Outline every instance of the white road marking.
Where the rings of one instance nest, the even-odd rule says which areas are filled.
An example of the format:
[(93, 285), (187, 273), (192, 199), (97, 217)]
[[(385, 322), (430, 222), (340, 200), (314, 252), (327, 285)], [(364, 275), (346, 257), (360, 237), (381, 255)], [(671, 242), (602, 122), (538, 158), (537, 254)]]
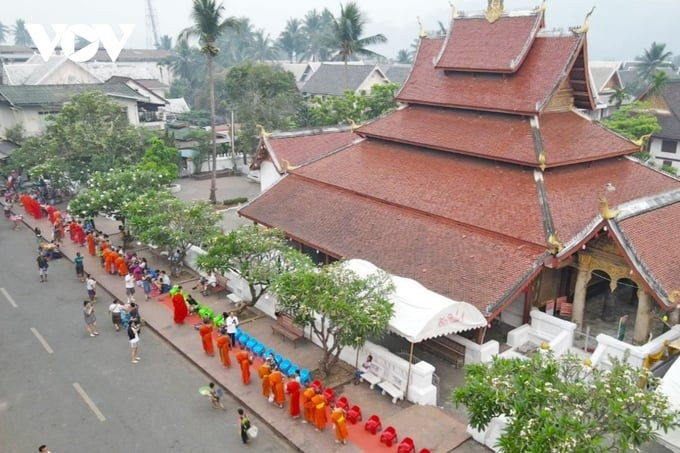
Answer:
[(54, 352), (47, 342), (42, 336), (35, 328), (31, 327), (31, 331), (38, 340), (43, 346), (48, 353), (48, 354), (52, 354)]
[(91, 399), (82, 388), (79, 383), (75, 382), (74, 381), (73, 386), (75, 389), (98, 418), (100, 422), (104, 422), (106, 419), (104, 416)]
[(6, 288), (0, 288), (0, 291), (5, 297), (8, 301), (14, 308), (18, 308), (18, 306), (11, 296), (8, 293), (5, 289)]

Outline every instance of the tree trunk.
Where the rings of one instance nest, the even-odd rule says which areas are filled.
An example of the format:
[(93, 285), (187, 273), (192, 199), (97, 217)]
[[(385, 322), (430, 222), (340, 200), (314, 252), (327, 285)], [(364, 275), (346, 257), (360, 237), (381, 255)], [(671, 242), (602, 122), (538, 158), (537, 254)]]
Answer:
[(209, 201), (214, 204), (216, 203), (216, 157), (217, 153), (216, 142), (215, 115), (215, 104), (214, 79), (213, 58), (211, 54), (208, 54), (208, 73), (210, 96), (210, 110), (211, 124), (212, 168), (211, 183), (210, 190)]

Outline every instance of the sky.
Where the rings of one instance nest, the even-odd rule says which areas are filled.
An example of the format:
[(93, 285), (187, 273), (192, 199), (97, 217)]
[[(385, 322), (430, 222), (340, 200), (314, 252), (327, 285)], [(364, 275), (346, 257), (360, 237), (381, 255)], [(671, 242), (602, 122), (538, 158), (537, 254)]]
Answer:
[[(680, 0), (547, 0), (546, 24), (548, 28), (566, 28), (581, 25), (587, 12), (595, 5), (588, 37), (589, 59), (604, 60), (633, 59), (654, 41), (663, 43), (676, 55), (680, 55), (680, 35), (677, 31), (677, 22), (680, 17)], [(10, 25), (20, 17), (28, 23), (42, 24), (51, 36), (50, 24), (110, 24), (119, 33), (118, 24), (134, 24), (136, 28), (125, 47), (144, 48), (147, 41), (145, 8), (146, 0), (30, 0), (18, 1), (2, 0), (0, 11), (0, 23)], [(448, 26), (451, 12), (448, 0), (357, 0), (358, 5), (368, 18), (365, 34), (383, 33), (389, 40), (386, 44), (373, 47), (375, 51), (389, 58), (395, 57), (399, 49), (408, 48), (418, 34), (417, 16), (427, 30), (438, 30), (438, 20)], [(249, 17), (255, 27), (264, 29), (274, 40), (284, 28), (287, 19), (294, 17), (301, 18), (311, 9), (329, 8), (334, 15), (339, 13), (341, 0), (315, 0), (222, 0), (227, 16)], [(191, 0), (151, 0), (155, 7), (159, 33), (176, 37), (179, 32), (190, 24)], [(486, 8), (487, 0), (453, 0), (458, 11), (475, 12)], [(528, 10), (538, 5), (541, 0), (505, 0), (505, 10)]]

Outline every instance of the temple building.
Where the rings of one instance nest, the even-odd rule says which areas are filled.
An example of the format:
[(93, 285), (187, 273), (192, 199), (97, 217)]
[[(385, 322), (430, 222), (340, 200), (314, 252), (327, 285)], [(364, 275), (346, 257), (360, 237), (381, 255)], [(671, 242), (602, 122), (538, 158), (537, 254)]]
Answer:
[[(346, 258), (364, 259), (393, 274), (413, 279), (441, 295), (476, 306), (490, 321), (498, 319), (514, 327), (527, 322), (533, 307), (573, 320), (580, 328), (597, 318), (599, 325), (615, 326), (622, 314), (630, 314), (629, 342), (646, 343), (657, 313), (673, 312), (680, 293), (680, 275), (676, 250), (680, 250), (680, 180), (649, 167), (630, 156), (641, 147), (591, 120), (587, 114), (597, 106), (588, 71), (587, 24), (565, 31), (550, 30), (545, 26), (544, 6), (525, 12), (505, 12), (502, 1), (492, 0), (484, 13), (462, 15), (454, 12), (448, 35), (439, 39), (422, 36), (413, 67), (397, 98), (405, 107), (354, 130), (362, 139), (286, 172), (284, 177), (239, 212), (243, 216), (263, 226), (280, 228), (296, 247), (323, 255), (326, 262)], [(474, 339), (482, 343), (486, 332), (481, 328)]]

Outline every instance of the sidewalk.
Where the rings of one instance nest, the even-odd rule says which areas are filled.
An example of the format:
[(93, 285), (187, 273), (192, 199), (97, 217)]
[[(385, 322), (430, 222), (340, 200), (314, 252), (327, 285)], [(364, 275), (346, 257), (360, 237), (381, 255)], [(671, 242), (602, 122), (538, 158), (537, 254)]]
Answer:
[[(266, 401), (262, 395), (257, 370), (258, 360), (251, 366), (251, 383), (247, 386), (242, 384), (239, 370), (232, 351), (232, 368), (225, 368), (217, 357), (209, 357), (203, 352), (199, 335), (192, 325), (201, 321), (196, 316), (188, 317), (184, 325), (177, 325), (173, 322), (171, 310), (167, 304), (154, 299), (145, 302), (142, 292), (138, 291), (137, 301), (142, 316), (149, 327), (235, 397), (246, 410), (260, 418), (256, 423), (265, 423), (300, 452), (379, 452), (396, 451), (395, 445), (389, 448), (379, 442), (379, 434), (374, 436), (364, 430), (362, 422), (349, 426), (349, 443), (343, 446), (335, 443), (334, 429), (331, 424), (320, 434), (311, 426), (290, 418), (286, 407), (280, 409)], [(372, 414), (380, 415), (383, 427), (394, 426), (400, 440), (407, 436), (414, 440), (417, 452), (426, 447), (434, 452), (463, 451), (489, 451), (469, 441), (465, 422), (434, 406), (418, 406), (402, 401), (392, 405), (390, 398), (370, 389), (367, 384), (355, 385), (348, 382), (333, 386), (337, 397), (346, 396), (351, 406), (356, 404), (361, 407), (364, 421)], [(255, 337), (301, 368), (316, 369), (322, 350), (309, 341), (301, 341), (295, 346), (270, 330), (274, 320), (255, 309), (251, 309), (255, 316), (241, 321), (240, 328)], [(78, 250), (85, 258), (85, 268), (98, 282), (98, 298), (100, 306), (108, 306), (110, 301), (104, 290), (120, 300), (125, 300), (124, 282), (122, 277), (106, 275), (99, 262), (99, 257), (90, 257), (86, 247), (79, 247), (66, 238), (61, 249), (67, 259), (72, 259)], [(218, 313), (234, 308), (223, 293), (206, 297), (191, 289), (197, 283), (195, 278), (186, 282), (172, 281), (180, 284), (200, 302)], [(117, 223), (106, 219), (98, 218), (96, 228), (111, 236), (113, 245), (118, 245)], [(168, 261), (143, 249), (137, 254), (146, 257), (151, 267), (168, 270)], [(32, 229), (37, 225), (49, 238), (52, 226), (47, 219), (37, 220), (24, 214), (24, 221)], [(141, 364), (132, 366), (148, 366), (149, 360)], [(102, 321), (101, 329), (106, 329), (106, 321)], [(86, 294), (83, 284), (83, 299)], [(465, 442), (466, 446), (456, 449)], [(228, 408), (229, 413), (236, 408)]]

